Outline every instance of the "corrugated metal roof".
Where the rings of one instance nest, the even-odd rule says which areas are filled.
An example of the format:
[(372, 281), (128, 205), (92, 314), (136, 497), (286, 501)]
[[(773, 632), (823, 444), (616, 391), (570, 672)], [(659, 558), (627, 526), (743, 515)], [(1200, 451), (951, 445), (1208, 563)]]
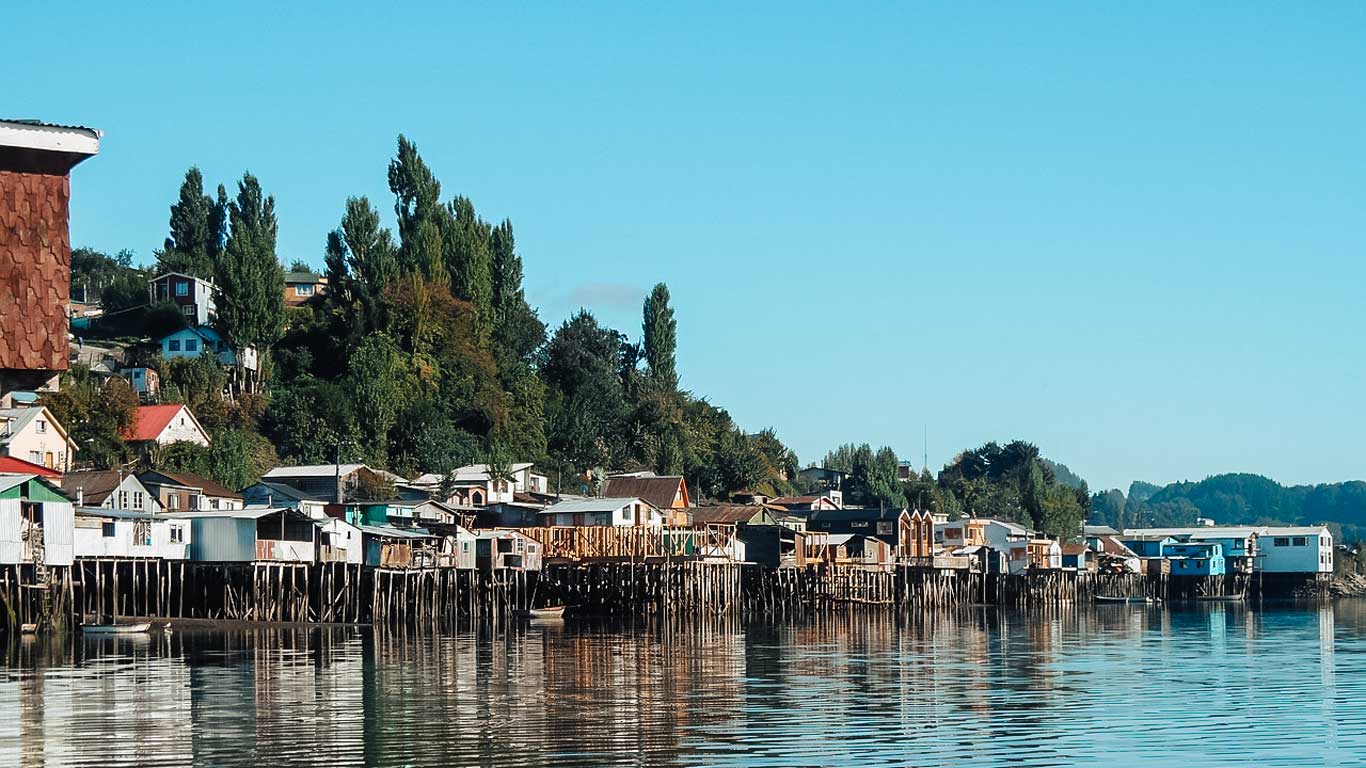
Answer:
[(591, 498), (579, 500), (562, 501), (542, 511), (542, 514), (612, 512), (641, 500), (635, 497), (605, 497), (603, 498)]
[(54, 123), (30, 118), (0, 118), (0, 123), (8, 123), (18, 125), (86, 131), (92, 133), (97, 139), (104, 134), (101, 130), (85, 126)]
[(4, 474), (0, 476), (0, 491), (6, 491), (32, 479), (38, 476), (33, 474)]

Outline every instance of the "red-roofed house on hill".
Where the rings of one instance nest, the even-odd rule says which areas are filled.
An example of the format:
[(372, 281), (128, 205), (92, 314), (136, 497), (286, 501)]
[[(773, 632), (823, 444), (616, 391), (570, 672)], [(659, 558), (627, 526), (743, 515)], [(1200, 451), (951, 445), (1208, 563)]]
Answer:
[(99, 150), (100, 133), (94, 129), (17, 120), (0, 120), (0, 320), (0, 393), (15, 389), (55, 389), (57, 376), (69, 367), (68, 316), (71, 259), (69, 227), (70, 169)]
[(209, 436), (186, 405), (182, 404), (142, 405), (136, 409), (133, 426), (124, 435), (125, 442), (136, 448), (142, 448), (151, 444), (164, 445), (177, 442), (188, 442), (207, 447), (210, 443)]

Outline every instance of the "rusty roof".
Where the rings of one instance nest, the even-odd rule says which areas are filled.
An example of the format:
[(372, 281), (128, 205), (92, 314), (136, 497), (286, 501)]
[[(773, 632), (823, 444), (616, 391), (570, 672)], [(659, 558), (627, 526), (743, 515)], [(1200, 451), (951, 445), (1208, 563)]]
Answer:
[(692, 506), (682, 476), (655, 476), (653, 477), (608, 477), (603, 488), (603, 495), (611, 497), (637, 497), (662, 510), (674, 507), (676, 500), (681, 502), (683, 507)]

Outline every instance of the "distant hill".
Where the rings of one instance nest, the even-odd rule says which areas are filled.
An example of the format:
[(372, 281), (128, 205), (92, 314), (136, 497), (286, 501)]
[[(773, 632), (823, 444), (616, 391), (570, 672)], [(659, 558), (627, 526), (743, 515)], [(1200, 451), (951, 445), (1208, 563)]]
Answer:
[(1044, 458), (1041, 460), (1054, 471), (1056, 481), (1060, 484), (1075, 490), (1081, 490), (1087, 487), (1085, 481), (1064, 464)]
[(1262, 475), (1239, 473), (1212, 476), (1199, 482), (1174, 483), (1160, 488), (1147, 483), (1133, 482), (1127, 498), (1116, 489), (1093, 495), (1092, 522), (1116, 527), (1193, 525), (1197, 517), (1213, 519), (1217, 524), (1332, 524), (1340, 538), (1356, 540), (1366, 533), (1366, 482), (1356, 481), (1308, 486), (1284, 486)]

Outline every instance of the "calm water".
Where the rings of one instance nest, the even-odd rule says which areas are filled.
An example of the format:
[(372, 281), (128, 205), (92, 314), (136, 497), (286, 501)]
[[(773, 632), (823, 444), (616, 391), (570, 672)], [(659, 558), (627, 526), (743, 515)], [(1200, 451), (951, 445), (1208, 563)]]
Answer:
[(9, 652), (0, 681), (0, 765), (169, 765), (854, 766), (1067, 765), (1359, 765), (1366, 759), (1366, 604), (1346, 603), (1330, 608), (1252, 610), (1227, 606), (1172, 611), (1126, 606), (1082, 608), (1050, 616), (990, 610), (953, 619), (900, 622), (861, 614), (791, 625), (677, 630), (575, 623), (518, 627), (506, 632), (398, 638), (357, 630), (194, 630), (140, 639), (27, 640)]

